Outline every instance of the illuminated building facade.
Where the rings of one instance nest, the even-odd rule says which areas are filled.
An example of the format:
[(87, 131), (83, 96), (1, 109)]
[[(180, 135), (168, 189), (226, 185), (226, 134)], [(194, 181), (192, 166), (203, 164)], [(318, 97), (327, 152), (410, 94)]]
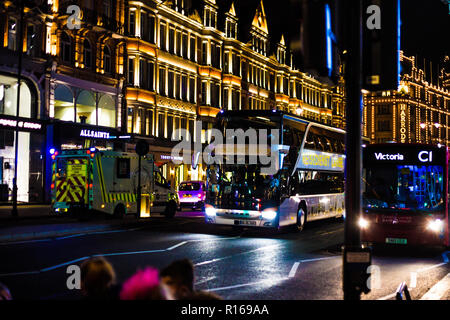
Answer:
[(24, 9), (23, 29), (23, 45), (20, 40), (21, 23), (19, 1), (5, 1), (0, 4), (0, 24), (3, 36), (0, 40), (0, 119), (1, 139), (0, 148), (1, 172), (0, 199), (7, 201), (10, 195), (3, 196), (3, 189), (11, 189), (12, 171), (11, 165), (14, 161), (14, 129), (7, 120), (15, 119), (17, 103), (16, 96), (18, 65), (18, 52), (23, 49), (22, 80), (20, 98), (20, 121), (31, 121), (37, 125), (31, 130), (31, 125), (21, 128), (19, 133), (18, 194), (19, 202), (48, 201), (50, 182), (51, 162), (47, 150), (54, 148), (58, 149), (95, 147), (115, 149), (115, 142), (111, 137), (118, 136), (122, 129), (122, 98), (123, 94), (125, 41), (123, 40), (125, 7), (124, 0), (81, 0), (77, 1), (47, 0), (27, 2)]
[[(249, 17), (231, 1), (221, 6), (214, 0), (129, 1), (121, 0), (44, 0), (26, 4), (23, 37), (23, 85), (20, 116), (32, 120), (40, 125), (40, 129), (23, 128), (24, 143), (20, 142), (20, 154), (29, 155), (23, 159), (20, 181), (29, 180), (28, 187), (20, 191), (22, 201), (30, 201), (32, 193), (37, 195), (36, 200), (49, 189), (51, 167), (46, 150), (53, 147), (57, 149), (90, 147), (120, 149), (134, 152), (135, 142), (140, 139), (147, 140), (157, 163), (162, 169), (164, 175), (174, 186), (184, 180), (205, 178), (205, 168), (201, 166), (194, 170), (188, 165), (178, 166), (172, 163), (171, 151), (176, 142), (171, 141), (177, 129), (186, 129), (194, 140), (208, 141), (207, 129), (212, 127), (215, 117), (220, 110), (250, 110), (277, 109), (296, 114), (310, 120), (341, 127), (345, 125), (343, 94), (343, 84), (334, 85), (298, 70), (294, 65), (289, 45), (282, 34), (270, 34), (263, 1), (252, 0), (255, 5)], [(4, 1), (0, 6), (0, 25), (3, 31), (0, 48), (0, 126), (15, 117), (14, 86), (17, 73), (17, 51), (21, 49), (18, 32), (20, 20), (19, 1)], [(11, 130), (3, 130), (9, 145), (4, 152), (0, 141), (0, 160), (10, 163), (14, 143), (11, 139)], [(3, 185), (8, 185), (10, 180), (10, 170), (0, 177)], [(202, 121), (202, 128), (195, 128), (195, 121)], [(33, 184), (40, 185), (36, 192), (31, 192)], [(39, 159), (36, 163), (28, 163), (28, 159)], [(33, 180), (38, 175), (39, 182)]]
[[(195, 141), (197, 135), (203, 144), (209, 139), (205, 135), (206, 130), (211, 127), (217, 113), (221, 110), (281, 110), (293, 113), (314, 121), (341, 127), (345, 126), (342, 83), (338, 86), (331, 86), (296, 69), (283, 35), (277, 38), (278, 43), (269, 44), (269, 30), (263, 0), (255, 6), (250, 22), (245, 23), (238, 13), (238, 9), (231, 0), (226, 8), (220, 8), (215, 0), (199, 0), (195, 6), (184, 0), (162, 1), (129, 1), (126, 19), (126, 69), (125, 98), (126, 104), (124, 118), (127, 132), (149, 141), (156, 160), (168, 163), (163, 168), (165, 176), (176, 184), (183, 180), (205, 178), (205, 168), (192, 169), (188, 166), (175, 166), (170, 162), (171, 140), (176, 129), (187, 129)], [(202, 120), (202, 128), (195, 128), (195, 120)]]
[(446, 64), (440, 73), (438, 85), (427, 82), (425, 72), (417, 67), (416, 57), (407, 57), (401, 54), (402, 72), (399, 90), (364, 93), (364, 136), (368, 137), (372, 143), (397, 142), (402, 143), (425, 143), (450, 145), (450, 94), (448, 56), (446, 60)]

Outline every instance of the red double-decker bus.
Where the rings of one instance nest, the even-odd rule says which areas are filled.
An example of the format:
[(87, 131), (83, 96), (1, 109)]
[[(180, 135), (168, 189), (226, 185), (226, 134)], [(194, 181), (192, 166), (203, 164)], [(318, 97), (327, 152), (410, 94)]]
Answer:
[(363, 148), (363, 208), (359, 223), (362, 242), (406, 245), (449, 245), (448, 200), (448, 192), (449, 152), (447, 146), (438, 146), (419, 144), (376, 144), (368, 145)]

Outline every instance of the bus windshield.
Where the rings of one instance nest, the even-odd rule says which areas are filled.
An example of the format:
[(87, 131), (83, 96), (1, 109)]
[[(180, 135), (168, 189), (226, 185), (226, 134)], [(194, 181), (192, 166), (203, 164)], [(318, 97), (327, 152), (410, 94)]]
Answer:
[(385, 164), (383, 165), (375, 165), (369, 168), (363, 169), (363, 207), (366, 212), (384, 210), (389, 211), (406, 212), (410, 211), (419, 212), (439, 211), (444, 210), (444, 178), (443, 167), (438, 165), (395, 165)]
[(269, 175), (261, 174), (261, 165), (239, 164), (217, 164), (215, 165), (210, 165), (208, 169), (208, 193), (211, 198), (215, 198), (223, 204), (227, 203), (227, 206), (251, 207), (255, 202), (262, 201), (272, 200), (276, 199), (279, 185), (279, 180), (273, 175)]

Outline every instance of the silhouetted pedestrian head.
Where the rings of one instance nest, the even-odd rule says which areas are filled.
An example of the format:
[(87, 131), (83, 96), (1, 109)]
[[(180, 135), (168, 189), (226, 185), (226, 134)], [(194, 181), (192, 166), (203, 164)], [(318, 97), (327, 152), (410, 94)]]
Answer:
[(169, 299), (178, 300), (183, 298), (193, 293), (194, 287), (194, 269), (193, 265), (191, 261), (187, 259), (183, 259), (174, 262), (162, 270), (160, 275), (163, 287)]
[(3, 300), (12, 300), (12, 297), (8, 288), (5, 284), (0, 283), (0, 301)]
[(116, 280), (116, 276), (113, 268), (111, 264), (105, 259), (101, 257), (97, 257), (85, 261), (81, 266), (81, 288), (82, 292), (86, 297), (94, 299), (107, 299), (111, 298), (110, 291), (114, 284)]
[(159, 281), (158, 270), (151, 268), (146, 268), (146, 269), (138, 271), (130, 278), (123, 284), (122, 289), (120, 293), (120, 300), (166, 300), (162, 293), (159, 285)]

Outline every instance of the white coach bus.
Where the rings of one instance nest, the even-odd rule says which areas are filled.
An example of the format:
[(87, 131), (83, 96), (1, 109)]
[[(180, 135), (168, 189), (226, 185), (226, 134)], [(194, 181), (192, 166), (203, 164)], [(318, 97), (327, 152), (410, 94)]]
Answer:
[[(216, 128), (222, 131), (226, 139), (227, 129), (268, 129), (277, 129), (279, 133), (279, 145), (269, 145), (267, 150), (280, 150), (278, 162), (274, 173), (266, 174), (262, 164), (241, 163), (229, 161), (231, 157), (236, 157), (236, 153), (227, 154), (229, 148), (212, 148), (214, 155), (221, 153), (224, 161), (207, 165), (207, 191), (205, 203), (205, 218), (207, 223), (238, 226), (275, 228), (291, 226), (296, 230), (302, 230), (307, 222), (332, 217), (340, 218), (345, 215), (344, 202), (344, 145), (345, 131), (318, 123), (307, 121), (296, 116), (278, 111), (228, 111), (218, 115)], [(241, 150), (251, 150), (251, 146), (247, 144)]]

